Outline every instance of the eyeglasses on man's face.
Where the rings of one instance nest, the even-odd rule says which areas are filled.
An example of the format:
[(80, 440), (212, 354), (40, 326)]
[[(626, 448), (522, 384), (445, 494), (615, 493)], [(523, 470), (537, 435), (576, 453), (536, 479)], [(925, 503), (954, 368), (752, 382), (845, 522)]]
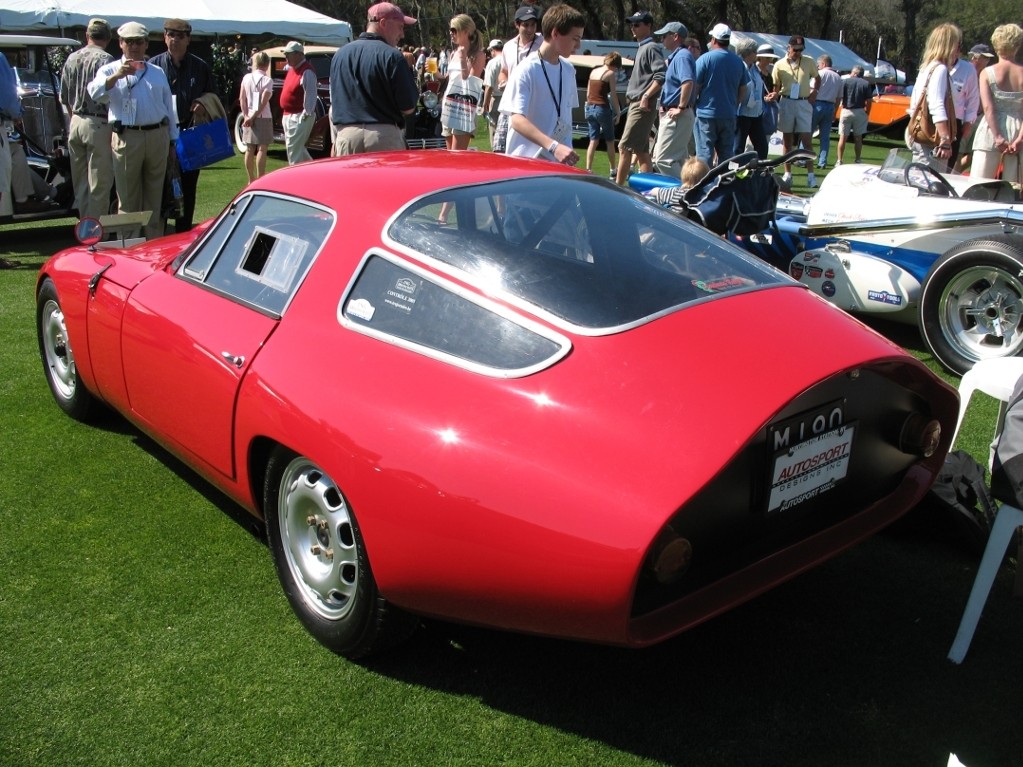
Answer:
[(164, 29), (165, 36), (176, 39), (181, 38), (185, 38), (190, 36), (190, 32), (178, 30)]

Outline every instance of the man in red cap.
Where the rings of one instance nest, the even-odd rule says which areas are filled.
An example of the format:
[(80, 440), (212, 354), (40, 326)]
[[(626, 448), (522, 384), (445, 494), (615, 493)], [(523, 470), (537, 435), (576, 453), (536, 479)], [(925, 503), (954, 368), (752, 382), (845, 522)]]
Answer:
[(419, 96), (414, 74), (396, 46), (404, 36), (405, 27), (416, 23), (416, 19), (405, 15), (399, 7), (383, 1), (369, 8), (367, 30), (353, 42), (341, 47), (333, 57), (330, 70), (331, 121), (338, 128), (333, 150), (336, 155), (405, 149), (404, 117), (414, 112)]

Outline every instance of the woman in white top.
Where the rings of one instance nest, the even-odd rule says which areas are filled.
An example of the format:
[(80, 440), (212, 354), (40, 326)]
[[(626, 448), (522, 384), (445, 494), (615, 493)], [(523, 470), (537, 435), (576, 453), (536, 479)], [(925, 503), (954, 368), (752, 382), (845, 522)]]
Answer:
[(1023, 66), (1016, 60), (1023, 41), (1023, 28), (1016, 24), (1005, 24), (996, 28), (991, 39), (992, 45), (999, 58), (998, 62), (985, 68), (980, 75), (980, 94), (984, 117), (978, 126), (973, 145), (974, 154), (970, 174), (986, 178), (995, 178), (1000, 161), (1003, 166), (1002, 178), (1017, 183), (1022, 181), (1020, 153), (1023, 148)]
[(272, 80), (268, 74), (269, 57), (265, 52), (259, 51), (252, 56), (252, 71), (243, 78), (240, 88), (241, 113), (243, 117), (242, 126), (242, 139), (246, 146), (244, 162), (249, 183), (265, 174), (268, 148), (273, 139), (272, 119), (269, 104), (273, 88)]
[(955, 123), (954, 114), (950, 112), (952, 102), (949, 69), (959, 59), (962, 34), (958, 27), (950, 23), (942, 23), (929, 34), (909, 109), (911, 119), (920, 100), (927, 97), (923, 108), (928, 109), (938, 134), (938, 143), (933, 145), (910, 141), (909, 145), (913, 152), (915, 161), (927, 164), (939, 171), (944, 171), (952, 152), (951, 143), (954, 138)]

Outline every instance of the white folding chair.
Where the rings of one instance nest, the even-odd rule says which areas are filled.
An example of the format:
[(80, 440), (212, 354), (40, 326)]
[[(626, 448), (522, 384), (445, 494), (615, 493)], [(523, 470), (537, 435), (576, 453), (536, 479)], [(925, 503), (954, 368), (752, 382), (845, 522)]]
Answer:
[[(1023, 523), (1023, 510), (1008, 504), (1002, 504), (995, 518), (975, 580), (955, 638), (948, 656), (954, 663), (961, 663), (967, 653), (982, 611), (1015, 529)], [(960, 385), (960, 409), (953, 444), (957, 436), (973, 392), (979, 390), (999, 400), (999, 407), (993, 439), (989, 452), (989, 469), (993, 467), (995, 446), (1002, 431), (1008, 403), (1017, 382), (1023, 374), (1023, 358), (1012, 357), (981, 360), (963, 376)]]
[(1008, 401), (1017, 382), (1023, 374), (1023, 356), (980, 360), (963, 375), (959, 386), (960, 406), (958, 418), (952, 441), (954, 445), (962, 424), (968, 406), (973, 393), (978, 390), (1000, 401), (998, 417), (996, 421), (994, 435), (989, 453), (989, 471), (993, 464), (994, 447), (1001, 432)]

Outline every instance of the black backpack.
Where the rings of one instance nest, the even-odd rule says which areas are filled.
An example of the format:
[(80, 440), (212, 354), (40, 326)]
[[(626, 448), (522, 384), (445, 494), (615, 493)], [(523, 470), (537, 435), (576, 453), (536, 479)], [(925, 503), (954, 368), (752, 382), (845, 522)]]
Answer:
[(896, 525), (897, 529), (915, 535), (933, 536), (953, 542), (978, 555), (983, 553), (997, 508), (985, 481), (985, 469), (968, 452), (957, 450), (947, 455), (943, 466), (929, 492), (921, 502)]

